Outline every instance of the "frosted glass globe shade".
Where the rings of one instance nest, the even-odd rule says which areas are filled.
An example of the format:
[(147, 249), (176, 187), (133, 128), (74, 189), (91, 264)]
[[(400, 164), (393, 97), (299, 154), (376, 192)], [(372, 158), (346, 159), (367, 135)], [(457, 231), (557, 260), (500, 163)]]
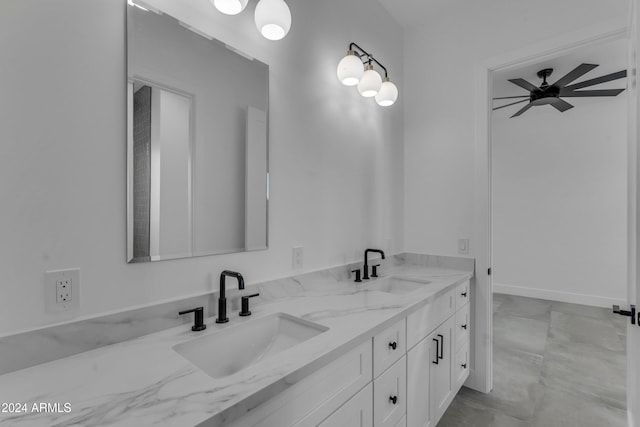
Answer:
[(222, 13), (229, 15), (235, 15), (243, 11), (247, 4), (249, 0), (211, 0), (216, 9)]
[(337, 69), (337, 75), (340, 82), (347, 86), (354, 86), (358, 83), (364, 72), (364, 66), (360, 58), (356, 55), (354, 51), (348, 51), (347, 55), (340, 60)]
[(379, 91), (381, 87), (382, 83), (382, 79), (378, 72), (375, 71), (371, 65), (367, 65), (364, 73), (357, 86), (359, 93), (364, 97), (374, 97)]
[(393, 83), (387, 78), (385, 78), (377, 95), (375, 95), (375, 99), (378, 105), (383, 106), (389, 106), (394, 104), (398, 97), (398, 90), (394, 83)]
[(283, 0), (260, 0), (256, 6), (254, 16), (256, 26), (262, 35), (269, 40), (279, 40), (285, 37), (290, 30), (291, 22), (291, 13), (289, 8)]

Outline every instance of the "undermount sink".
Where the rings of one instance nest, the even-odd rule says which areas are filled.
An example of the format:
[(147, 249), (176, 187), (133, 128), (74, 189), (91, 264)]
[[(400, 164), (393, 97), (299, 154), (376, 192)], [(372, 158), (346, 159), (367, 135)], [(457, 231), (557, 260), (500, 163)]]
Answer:
[(261, 318), (256, 318), (242, 324), (235, 326), (173, 346), (174, 350), (213, 378), (222, 378), (236, 373), (250, 366), (254, 365), (283, 351), (308, 340), (330, 328), (312, 322), (283, 313), (277, 313)]
[(431, 281), (423, 279), (414, 278), (396, 277), (392, 276), (378, 279), (365, 285), (368, 290), (374, 290), (394, 294), (407, 294), (422, 289), (426, 285), (431, 284)]

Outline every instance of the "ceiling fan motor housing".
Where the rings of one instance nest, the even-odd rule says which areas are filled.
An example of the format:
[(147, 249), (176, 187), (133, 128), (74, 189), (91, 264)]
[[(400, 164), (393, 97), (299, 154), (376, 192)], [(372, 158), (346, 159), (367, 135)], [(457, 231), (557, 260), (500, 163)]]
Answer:
[(541, 87), (540, 89), (535, 90), (530, 93), (530, 102), (534, 105), (545, 105), (553, 103), (555, 99), (559, 99), (560, 89), (557, 87), (552, 85), (545, 88)]

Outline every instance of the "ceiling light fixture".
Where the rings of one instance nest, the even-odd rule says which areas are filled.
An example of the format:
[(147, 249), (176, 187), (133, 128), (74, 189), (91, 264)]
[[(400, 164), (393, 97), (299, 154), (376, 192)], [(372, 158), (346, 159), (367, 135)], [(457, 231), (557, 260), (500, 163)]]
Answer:
[(279, 40), (285, 37), (289, 32), (291, 25), (291, 12), (284, 0), (260, 0), (256, 6), (254, 16), (256, 26), (262, 35), (269, 40)]
[[(340, 82), (347, 86), (356, 86), (360, 94), (364, 97), (374, 97), (378, 105), (383, 106), (389, 106), (394, 104), (398, 97), (398, 90), (395, 84), (389, 79), (386, 67), (377, 60), (371, 54), (367, 52), (355, 43), (351, 42), (348, 49), (346, 56), (342, 58), (337, 67), (337, 75)], [(373, 63), (377, 64), (384, 72), (384, 80), (374, 68)]]
[[(284, 0), (259, 0), (255, 8), (254, 15), (255, 24), (261, 35), (269, 40), (280, 40), (286, 36), (290, 30), (292, 18), (290, 10), (287, 4)], [(229, 15), (237, 15), (245, 9), (249, 0), (210, 0), (214, 7), (222, 13)]]
[(235, 15), (243, 11), (247, 4), (249, 0), (211, 0), (212, 4), (216, 7), (216, 9), (225, 14), (230, 15)]

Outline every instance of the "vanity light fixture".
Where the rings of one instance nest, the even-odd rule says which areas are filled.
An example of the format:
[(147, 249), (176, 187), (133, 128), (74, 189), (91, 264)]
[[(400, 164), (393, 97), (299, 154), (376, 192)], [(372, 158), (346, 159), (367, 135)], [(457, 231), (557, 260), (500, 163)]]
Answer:
[[(348, 49), (346, 56), (342, 58), (337, 67), (337, 75), (340, 82), (347, 86), (356, 86), (360, 94), (364, 97), (374, 97), (378, 105), (383, 106), (389, 106), (394, 104), (398, 97), (398, 90), (395, 84), (389, 79), (386, 67), (377, 60), (371, 54), (367, 52), (355, 43), (351, 42)], [(374, 68), (373, 63), (377, 64), (384, 72), (384, 80)]]
[[(269, 40), (279, 40), (285, 37), (289, 32), (291, 25), (291, 12), (284, 0), (259, 0), (255, 8), (254, 17), (255, 24), (261, 35)], [(249, 0), (210, 0), (216, 9), (221, 12), (228, 15), (236, 15), (244, 10)]]

